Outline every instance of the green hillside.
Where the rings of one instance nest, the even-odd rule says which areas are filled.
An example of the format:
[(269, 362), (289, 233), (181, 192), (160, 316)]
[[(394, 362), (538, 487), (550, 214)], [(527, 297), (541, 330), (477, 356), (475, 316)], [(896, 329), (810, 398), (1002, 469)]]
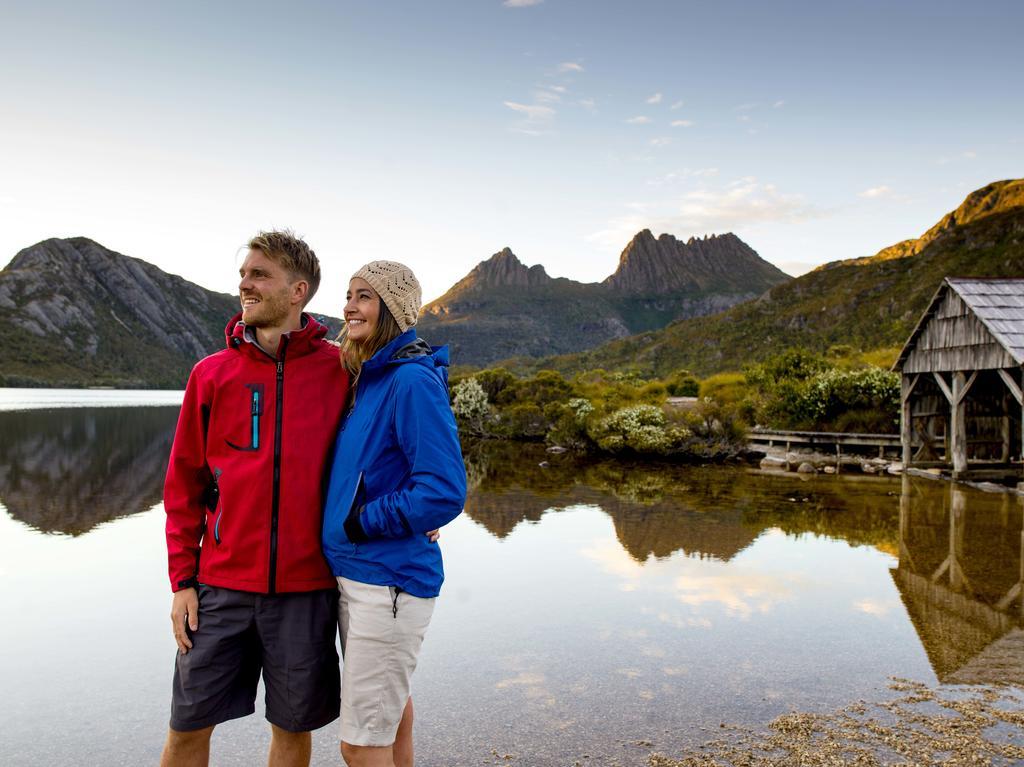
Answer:
[(530, 360), (519, 358), (505, 364), (522, 372), (548, 368), (568, 373), (597, 368), (634, 370), (645, 375), (663, 376), (682, 367), (700, 376), (737, 369), (790, 348), (802, 348), (823, 352), (834, 346), (848, 346), (881, 364), (891, 364), (944, 277), (1024, 277), (1024, 179), (995, 182), (970, 194), (962, 205), (917, 239), (900, 242), (871, 257), (834, 262), (771, 289), (763, 296), (718, 314), (679, 321), (663, 329), (617, 340), (583, 353)]

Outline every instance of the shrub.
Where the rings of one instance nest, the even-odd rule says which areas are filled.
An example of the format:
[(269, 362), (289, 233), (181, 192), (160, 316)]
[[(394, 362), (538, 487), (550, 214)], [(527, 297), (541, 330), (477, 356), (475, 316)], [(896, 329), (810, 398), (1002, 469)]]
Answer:
[(514, 404), (501, 411), (496, 422), (492, 428), (493, 433), (497, 436), (510, 439), (541, 440), (545, 437), (550, 424), (543, 411), (538, 405), (531, 402)]
[(589, 418), (594, 411), (594, 407), (589, 400), (582, 398), (572, 398), (566, 404), (554, 403), (545, 408), (545, 413), (552, 425), (547, 434), (547, 441), (564, 447), (581, 450), (592, 446), (592, 442), (587, 432), (587, 423)]
[(488, 401), (488, 396), (479, 382), (474, 376), (460, 381), (453, 389), (453, 400), (452, 409), (457, 421), (461, 428), (474, 435), (481, 435), (485, 432), (488, 421), (492, 418), (493, 412)]
[(664, 413), (660, 408), (650, 405), (638, 405), (621, 409), (597, 421), (589, 431), (589, 435), (601, 450), (615, 453), (666, 454), (680, 447), (684, 439), (689, 436), (689, 431), (679, 426), (668, 423)]
[(688, 371), (684, 370), (678, 370), (669, 376), (665, 382), (666, 390), (669, 396), (678, 397), (693, 397), (698, 396), (700, 388), (700, 381)]

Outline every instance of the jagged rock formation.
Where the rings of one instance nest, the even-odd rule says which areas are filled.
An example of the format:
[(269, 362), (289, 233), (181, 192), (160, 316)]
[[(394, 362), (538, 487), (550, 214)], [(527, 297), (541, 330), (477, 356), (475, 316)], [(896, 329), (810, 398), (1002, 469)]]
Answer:
[(702, 376), (741, 367), (793, 347), (825, 352), (834, 345), (876, 353), (876, 358), (893, 360), (944, 277), (1004, 278), (1024, 276), (1024, 179), (995, 182), (969, 194), (963, 203), (920, 237), (895, 244), (870, 257), (833, 262), (797, 278), (778, 285), (757, 298), (712, 316), (678, 321), (660, 329), (611, 342), (581, 354), (551, 357), (518, 366), (522, 372), (549, 367), (568, 373), (594, 368), (617, 369), (628, 367), (650, 375), (664, 375), (681, 367)]
[(192, 365), (201, 357), (223, 347), (223, 327), (238, 308), (237, 297), (207, 290), (141, 260), (116, 253), (88, 238), (49, 239), (20, 251), (0, 275), (0, 386), (32, 385), (148, 387), (182, 388)]
[(732, 294), (741, 286), (749, 293), (759, 294), (788, 279), (787, 275), (776, 267), (760, 258), (756, 252), (734, 234), (714, 235), (700, 239), (691, 237), (685, 244), (667, 233), (655, 238), (650, 230), (646, 229), (637, 234), (621, 254), (618, 269), (601, 284), (627, 293), (645, 295), (694, 292)]
[(549, 276), (541, 265), (526, 267), (507, 247), (478, 265), (443, 296), (424, 308), (419, 331), (434, 344), (450, 344), (455, 364), (483, 365), (512, 356), (534, 357), (590, 348), (606, 341), (651, 328), (660, 328), (674, 319), (710, 314), (759, 295), (789, 277), (761, 258), (733, 233), (682, 242), (665, 233), (656, 239), (648, 229), (637, 234), (622, 253), (617, 271), (601, 283), (588, 284)]

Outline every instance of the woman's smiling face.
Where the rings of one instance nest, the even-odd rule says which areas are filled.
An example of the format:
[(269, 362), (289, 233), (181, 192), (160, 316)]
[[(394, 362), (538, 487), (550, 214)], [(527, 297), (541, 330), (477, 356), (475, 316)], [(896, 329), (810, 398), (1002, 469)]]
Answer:
[(352, 279), (346, 296), (347, 302), (344, 309), (344, 317), (347, 328), (347, 338), (356, 343), (364, 343), (371, 335), (377, 326), (380, 313), (380, 298), (367, 281), (357, 277)]

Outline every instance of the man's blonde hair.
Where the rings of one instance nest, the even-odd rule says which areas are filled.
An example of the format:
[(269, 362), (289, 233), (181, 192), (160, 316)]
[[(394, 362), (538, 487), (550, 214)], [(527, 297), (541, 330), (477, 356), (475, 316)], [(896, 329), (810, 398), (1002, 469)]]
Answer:
[(293, 276), (306, 281), (309, 286), (303, 306), (307, 305), (317, 291), (321, 280), (320, 265), (317, 256), (304, 240), (299, 237), (291, 230), (261, 231), (248, 241), (247, 248), (259, 251), (288, 270)]

